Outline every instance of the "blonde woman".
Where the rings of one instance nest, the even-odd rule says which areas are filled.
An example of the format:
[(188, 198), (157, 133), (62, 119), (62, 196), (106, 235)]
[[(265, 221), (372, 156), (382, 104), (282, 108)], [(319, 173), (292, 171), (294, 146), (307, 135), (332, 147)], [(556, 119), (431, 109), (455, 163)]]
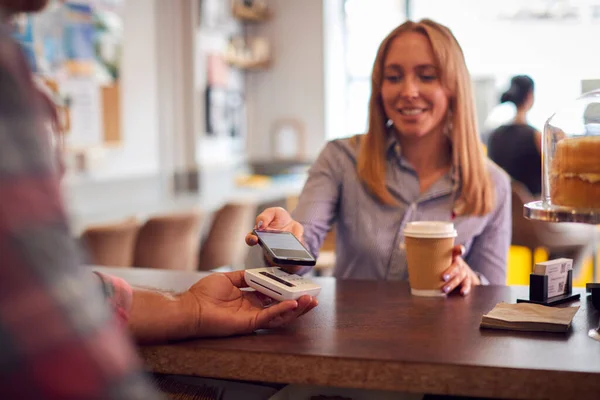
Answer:
[[(257, 217), (257, 227), (290, 231), (302, 239), (316, 256), (327, 232), (336, 223), (336, 263), (334, 274), (337, 278), (407, 280), (407, 271), (402, 232), (406, 223), (415, 220), (454, 220), (458, 234), (454, 261), (440, 277), (445, 282), (442, 291), (458, 290), (466, 296), (475, 284), (505, 284), (506, 258), (511, 236), (511, 211), (509, 177), (485, 157), (478, 138), (470, 80), (461, 48), (449, 29), (428, 19), (417, 23), (409, 21), (394, 29), (381, 43), (373, 68), (368, 133), (328, 143), (312, 167), (293, 217), (281, 208), (267, 209)], [(257, 244), (256, 236), (249, 234), (245, 241), (250, 245)]]

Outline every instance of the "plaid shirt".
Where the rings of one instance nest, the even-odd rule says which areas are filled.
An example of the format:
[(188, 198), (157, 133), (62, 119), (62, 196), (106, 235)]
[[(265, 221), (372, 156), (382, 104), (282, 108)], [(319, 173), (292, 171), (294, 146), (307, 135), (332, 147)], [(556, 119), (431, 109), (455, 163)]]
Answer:
[[(119, 321), (125, 322), (131, 301), (131, 289), (124, 281), (92, 273), (81, 268), (79, 251), (69, 232), (66, 215), (59, 191), (59, 184), (42, 118), (42, 103), (18, 44), (13, 41), (6, 28), (0, 25), (0, 399), (152, 399), (157, 397), (141, 372), (134, 348)], [(103, 294), (107, 295), (116, 312), (116, 316), (107, 305)]]

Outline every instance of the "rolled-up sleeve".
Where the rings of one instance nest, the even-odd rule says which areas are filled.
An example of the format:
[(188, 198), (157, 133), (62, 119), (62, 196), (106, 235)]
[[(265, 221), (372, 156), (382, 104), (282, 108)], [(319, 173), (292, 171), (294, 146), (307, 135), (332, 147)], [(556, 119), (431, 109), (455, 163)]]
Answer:
[(304, 242), (314, 256), (318, 257), (320, 248), (326, 235), (335, 221), (337, 215), (342, 183), (336, 154), (340, 151), (337, 143), (334, 141), (327, 144), (309, 171), (307, 181), (299, 198), (298, 204), (293, 213), (293, 218), (304, 226)]
[(103, 292), (107, 301), (113, 310), (122, 326), (126, 325), (129, 318), (129, 313), (131, 308), (133, 292), (131, 286), (123, 279), (101, 273), (95, 272), (101, 283)]

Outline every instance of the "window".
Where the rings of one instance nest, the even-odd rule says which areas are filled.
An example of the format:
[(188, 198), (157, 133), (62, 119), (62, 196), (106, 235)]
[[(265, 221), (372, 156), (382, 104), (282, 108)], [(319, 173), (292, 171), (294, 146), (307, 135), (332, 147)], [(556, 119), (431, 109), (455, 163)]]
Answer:
[(344, 56), (346, 77), (346, 90), (344, 114), (344, 126), (337, 136), (342, 137), (366, 132), (368, 115), (368, 103), (371, 90), (370, 86), (372, 66), (380, 43), (391, 30), (406, 20), (405, 9), (405, 0), (345, 0), (343, 6), (344, 19), (343, 24), (345, 44), (345, 52)]
[(335, 129), (328, 129), (329, 139), (366, 132), (371, 68), (380, 42), (392, 29), (406, 20), (408, 7), (411, 20), (429, 18), (448, 26), (454, 33), (463, 50), (473, 82), (479, 127), (482, 134), (487, 127), (485, 123), (513, 75), (528, 74), (535, 80), (535, 103), (528, 116), (532, 125), (541, 131), (545, 122), (562, 104), (581, 95), (586, 80), (599, 79), (600, 52), (592, 50), (598, 47), (595, 39), (600, 35), (600, 2), (576, 0), (542, 0), (535, 2), (523, 2), (519, 0), (377, 0), (343, 0), (342, 10), (344, 83), (338, 85), (343, 94), (337, 98), (346, 105), (335, 112), (344, 116), (336, 119)]
[[(596, 49), (600, 27), (594, 19), (594, 5), (587, 1), (575, 0), (544, 0), (533, 2), (525, 2), (518, 0), (505, 1), (455, 0), (411, 0), (411, 18), (416, 20), (427, 17), (444, 24), (452, 30), (463, 50), (469, 70), (474, 81), (480, 127), (491, 110), (483, 107), (479, 96), (493, 97), (493, 106), (497, 105), (501, 93), (508, 88), (510, 77), (520, 74), (530, 75), (535, 82), (535, 102), (528, 115), (529, 123), (541, 131), (547, 119), (565, 103), (579, 96), (582, 92), (583, 80), (600, 78), (597, 66), (600, 62), (600, 56)], [(478, 92), (478, 82), (485, 79), (493, 83)]]

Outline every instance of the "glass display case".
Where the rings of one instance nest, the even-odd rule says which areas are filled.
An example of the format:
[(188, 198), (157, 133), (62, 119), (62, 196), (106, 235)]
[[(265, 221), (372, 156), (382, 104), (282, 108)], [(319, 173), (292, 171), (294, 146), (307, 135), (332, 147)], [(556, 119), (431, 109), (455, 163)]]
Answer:
[(600, 90), (596, 90), (583, 95), (559, 110), (547, 120), (544, 129), (542, 143), (542, 200), (526, 204), (524, 213), (527, 218), (545, 221), (560, 222), (577, 222), (595, 224), (600, 224)]

